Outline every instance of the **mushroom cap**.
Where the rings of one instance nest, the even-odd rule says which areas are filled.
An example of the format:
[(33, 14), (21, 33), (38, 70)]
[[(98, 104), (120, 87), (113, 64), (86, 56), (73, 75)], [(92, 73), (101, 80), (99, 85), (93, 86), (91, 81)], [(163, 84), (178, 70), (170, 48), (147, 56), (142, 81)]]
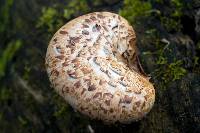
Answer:
[(46, 55), (46, 69), (52, 85), (59, 94), (75, 109), (91, 118), (101, 120), (108, 123), (113, 123), (118, 121), (122, 123), (125, 123), (138, 120), (145, 116), (153, 106), (155, 98), (155, 91), (153, 85), (148, 81), (150, 80), (135, 69), (133, 62), (136, 57), (136, 47), (135, 43), (136, 37), (135, 33), (133, 29), (124, 18), (116, 14), (108, 12), (94, 12), (79, 17), (72, 20), (59, 29), (52, 38), (49, 44)]

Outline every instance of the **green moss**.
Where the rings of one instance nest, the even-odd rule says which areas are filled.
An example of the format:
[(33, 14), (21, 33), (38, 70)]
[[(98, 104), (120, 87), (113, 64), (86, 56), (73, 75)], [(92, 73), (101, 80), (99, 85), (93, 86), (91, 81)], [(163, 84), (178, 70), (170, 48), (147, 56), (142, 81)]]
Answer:
[(93, 3), (91, 3), (95, 6), (99, 6), (103, 4), (102, 0), (93, 0)]
[(196, 45), (197, 50), (200, 50), (200, 41), (198, 41), (197, 46)]
[(174, 81), (182, 78), (187, 72), (185, 68), (183, 66), (183, 61), (176, 57), (176, 54), (173, 53), (176, 48), (174, 44), (166, 44), (159, 41), (155, 41), (155, 48), (158, 49), (154, 52), (145, 52), (145, 54), (150, 54), (154, 55), (155, 59), (155, 63), (156, 69), (151, 73), (157, 81), (158, 80), (164, 83), (164, 84), (168, 84), (170, 81)]
[(13, 4), (13, 0), (5, 0), (5, 3), (1, 9), (0, 7), (0, 33), (4, 32), (9, 23), (10, 13), (10, 8), (11, 8)]
[(168, 32), (169, 31), (180, 31), (180, 30), (182, 27), (181, 23), (180, 25), (180, 21), (178, 18), (178, 20), (173, 18), (167, 17), (163, 16), (165, 17), (161, 17), (161, 22)]
[(156, 64), (161, 65), (167, 64), (167, 58), (162, 56), (159, 56), (158, 60), (157, 60)]
[(64, 9), (64, 13), (63, 16), (67, 19), (69, 19), (73, 16), (75, 16), (81, 13), (85, 13), (88, 12), (89, 8), (89, 7), (86, 0), (75, 0), (71, 1)]
[(23, 126), (27, 126), (28, 124), (28, 120), (21, 116), (18, 116), (18, 120), (21, 125)]
[(69, 20), (76, 16), (80, 15), (81, 13), (85, 13), (89, 11), (89, 7), (86, 0), (72, 0), (65, 6), (58, 5), (54, 5), (54, 7), (44, 7), (42, 10), (42, 15), (40, 16), (38, 21), (36, 25), (37, 28), (45, 29), (49, 29), (48, 30), (49, 33), (53, 33), (59, 28), (66, 22), (66, 19)]
[(3, 114), (4, 113), (0, 112), (0, 123), (3, 118)]
[(0, 78), (4, 76), (5, 74), (6, 67), (8, 63), (9, 62), (10, 62), (17, 51), (22, 45), (22, 41), (20, 40), (16, 40), (18, 41), (11, 41), (1, 55), (0, 60)]
[(29, 77), (31, 68), (26, 65), (24, 68), (24, 70), (23, 79), (28, 80), (29, 80)]
[(199, 57), (195, 56), (194, 55), (193, 61), (194, 59), (194, 66), (193, 64), (194, 67), (198, 65), (199, 65)]
[(154, 29), (149, 29), (145, 31), (146, 34), (151, 35), (155, 35), (157, 31), (155, 30), (157, 29), (152, 28)]
[(15, 21), (16, 30), (18, 30), (23, 29), (25, 24), (23, 20), (24, 19), (18, 18), (16, 18)]
[(158, 68), (155, 70), (153, 76), (154, 74), (156, 78), (159, 79), (165, 83), (168, 83), (170, 81), (174, 81), (180, 79), (187, 73), (186, 69), (182, 67), (183, 62), (180, 60), (176, 60), (178, 61), (175, 61), (171, 63), (168, 64), (168, 63), (163, 64)]
[(65, 99), (62, 99), (56, 92), (56, 95), (55, 93), (53, 97), (54, 105), (56, 105), (56, 106), (55, 110), (53, 114), (57, 119), (61, 119), (65, 118), (68, 119), (69, 113), (69, 108), (68, 104), (63, 100)]
[(171, 0), (171, 3), (178, 9), (182, 8), (183, 6), (182, 0)]
[(53, 32), (55, 28), (55, 27), (59, 27), (62, 23), (60, 19), (57, 18), (59, 18), (59, 14), (57, 10), (54, 8), (50, 7), (46, 8), (48, 7), (44, 7), (42, 10), (42, 14), (37, 23), (36, 27), (39, 28), (43, 28), (41, 27), (47, 28), (49, 32)]
[(155, 2), (162, 4), (163, 4), (163, 0), (155, 0)]
[(62, 117), (67, 117), (68, 115), (68, 110), (69, 112), (68, 107), (66, 102), (65, 105), (59, 106), (57, 110), (54, 112), (54, 116), (59, 119), (64, 118)]
[(126, 0), (124, 1), (124, 5), (123, 9), (120, 10), (119, 13), (121, 15), (127, 19), (128, 19), (129, 22), (133, 23), (137, 23), (137, 19), (143, 17), (150, 15), (149, 14), (149, 12), (152, 8), (151, 4), (149, 3), (151, 2), (147, 2), (140, 0)]
[(11, 90), (3, 87), (3, 88), (0, 89), (0, 103), (8, 101), (11, 97), (12, 93)]
[(167, 30), (168, 31), (177, 31), (179, 32), (181, 30), (182, 26), (180, 21), (183, 14), (183, 10), (182, 12), (184, 5), (183, 1), (179, 0), (171, 0), (170, 3), (170, 7), (171, 5), (170, 11), (166, 13), (163, 12), (163, 16), (162, 14), (160, 17), (161, 22), (163, 25)]
[(184, 69), (181, 65), (184, 63), (180, 60), (176, 61), (175, 62), (168, 65), (166, 72), (163, 76), (165, 77), (162, 77), (166, 79), (167, 77), (169, 80), (169, 77), (172, 77), (172, 81), (174, 81), (178, 79), (179, 79), (186, 74), (186, 69)]

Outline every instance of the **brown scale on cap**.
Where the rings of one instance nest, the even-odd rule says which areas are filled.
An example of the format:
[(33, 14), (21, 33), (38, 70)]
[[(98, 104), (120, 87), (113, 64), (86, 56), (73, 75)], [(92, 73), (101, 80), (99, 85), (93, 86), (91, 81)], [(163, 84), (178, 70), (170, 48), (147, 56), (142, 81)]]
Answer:
[(89, 28), (89, 26), (85, 24), (83, 24), (83, 28)]
[(82, 34), (87, 35), (89, 35), (89, 32), (87, 30), (83, 30), (82, 33)]
[(61, 55), (54, 57), (57, 58), (61, 60), (62, 60), (66, 57), (64, 55)]
[(51, 82), (55, 88), (65, 99), (72, 107), (84, 114), (94, 119), (98, 119), (106, 122), (113, 123), (118, 121), (124, 123), (139, 120), (150, 111), (154, 103), (155, 97), (155, 91), (153, 86), (149, 81), (148, 77), (144, 76), (137, 57), (136, 40), (136, 36), (133, 29), (124, 18), (116, 14), (108, 12), (96, 12), (84, 15), (72, 20), (66, 24), (59, 30), (56, 33), (51, 40), (47, 50), (45, 65)]
[(102, 92), (97, 92), (93, 97), (93, 99), (100, 98), (102, 98)]
[(125, 95), (123, 99), (122, 98), (120, 102), (124, 103), (129, 104), (132, 102), (133, 97), (131, 97), (127, 95)]
[(60, 30), (59, 34), (60, 32), (60, 34), (64, 34), (64, 35), (69, 33), (66, 31)]
[(94, 85), (90, 85), (88, 88), (88, 91), (92, 91), (96, 90), (96, 86), (93, 84)]

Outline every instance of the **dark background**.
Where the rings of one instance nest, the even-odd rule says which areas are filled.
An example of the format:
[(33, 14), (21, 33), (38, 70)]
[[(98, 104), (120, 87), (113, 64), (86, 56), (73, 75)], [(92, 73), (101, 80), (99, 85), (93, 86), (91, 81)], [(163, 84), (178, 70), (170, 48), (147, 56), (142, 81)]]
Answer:
[[(91, 133), (90, 126), (94, 132), (99, 133), (106, 132), (133, 133), (200, 133), (200, 66), (199, 62), (200, 52), (200, 0), (0, 0), (0, 133), (25, 133), (29, 132), (38, 133), (52, 133), (56, 132), (75, 133)], [(99, 121), (92, 120), (74, 111), (51, 87), (46, 73), (44, 64), (46, 49), (50, 40), (53, 35), (60, 27), (73, 18), (93, 11), (110, 11), (124, 16), (133, 26), (137, 34), (137, 44), (139, 51), (139, 57), (145, 72), (151, 76), (151, 82), (154, 84), (156, 92), (156, 99), (154, 107), (148, 115), (140, 121), (125, 125), (117, 123), (113, 125), (106, 125)]]

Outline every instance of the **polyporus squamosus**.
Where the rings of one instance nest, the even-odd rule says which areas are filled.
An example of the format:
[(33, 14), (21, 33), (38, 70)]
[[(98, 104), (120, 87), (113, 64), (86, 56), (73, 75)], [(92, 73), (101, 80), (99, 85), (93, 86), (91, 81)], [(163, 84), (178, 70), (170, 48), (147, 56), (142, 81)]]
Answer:
[(105, 122), (113, 123), (118, 121), (122, 123), (125, 123), (138, 120), (147, 114), (153, 106), (155, 98), (155, 91), (153, 85), (149, 82), (148, 78), (139, 72), (137, 65), (136, 48), (135, 42), (136, 38), (135, 33), (133, 29), (124, 18), (116, 14), (108, 12), (95, 12), (93, 13), (87, 14), (74, 19), (66, 24), (57, 31), (50, 42), (47, 50), (46, 59), (46, 67), (51, 82), (56, 91), (75, 109), (91, 118), (103, 120)]

